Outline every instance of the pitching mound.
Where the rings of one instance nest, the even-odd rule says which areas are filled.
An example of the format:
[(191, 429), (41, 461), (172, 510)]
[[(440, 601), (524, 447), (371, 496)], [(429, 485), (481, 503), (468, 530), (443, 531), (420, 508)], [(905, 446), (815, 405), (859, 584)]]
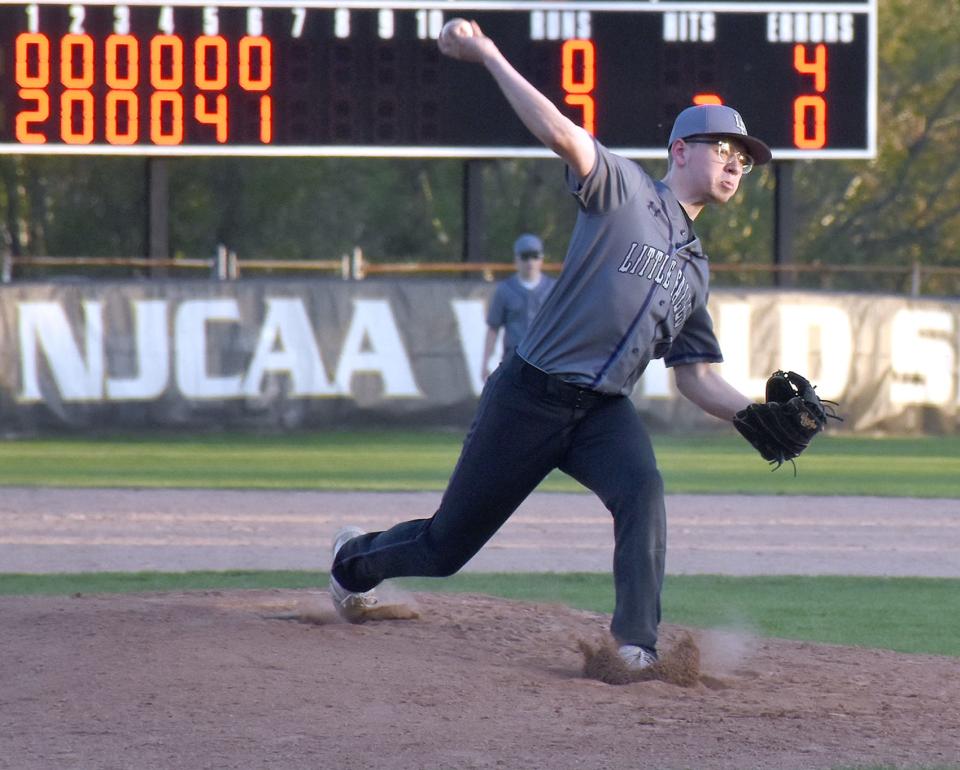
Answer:
[(511, 602), (474, 595), (396, 595), (389, 618), (354, 627), (338, 621), (320, 590), (0, 598), (0, 735), (4, 736), (0, 767), (27, 770), (58, 768), (318, 768), (397, 770), (432, 768), (605, 768), (814, 770), (841, 766), (944, 767), (960, 761), (960, 660), (764, 639), (747, 635), (664, 627), (660, 673), (645, 681), (622, 679), (603, 641), (609, 617), (556, 606)]

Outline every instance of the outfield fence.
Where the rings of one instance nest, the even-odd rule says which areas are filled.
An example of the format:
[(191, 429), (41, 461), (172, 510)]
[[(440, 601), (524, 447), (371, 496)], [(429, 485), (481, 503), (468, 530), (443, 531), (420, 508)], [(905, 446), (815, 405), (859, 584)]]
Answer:
[[(275, 278), (220, 281), (170, 277), (145, 280), (66, 282), (16, 282), (0, 286), (0, 431), (15, 434), (70, 430), (230, 429), (283, 430), (373, 426), (466, 425), (481, 391), (487, 304), (495, 284), (481, 280), (424, 278), (363, 280)], [(851, 432), (960, 433), (957, 363), (960, 359), (960, 301), (894, 295), (756, 288), (712, 290), (709, 305), (724, 355), (722, 374), (744, 393), (761, 400), (768, 373), (783, 367), (809, 375), (822, 397), (839, 401), (845, 421), (834, 429)], [(642, 377), (632, 399), (656, 429), (681, 431), (723, 427), (678, 396), (663, 361), (653, 361)]]
[[(374, 277), (459, 277), (493, 281), (515, 271), (512, 262), (425, 261), (421, 260), (380, 261), (367, 257), (360, 248), (334, 259), (242, 258), (224, 246), (220, 246), (213, 257), (203, 258), (5, 256), (2, 260), (2, 282), (72, 278), (76, 280), (129, 277), (208, 276), (217, 280), (298, 275), (336, 277), (346, 280), (361, 280)], [(710, 261), (715, 286), (735, 288), (759, 286), (829, 290), (894, 292), (910, 296), (960, 296), (960, 265), (925, 265), (917, 261), (907, 265), (858, 264), (844, 265), (819, 263), (781, 264), (754, 262), (727, 263)], [(547, 261), (543, 267), (548, 272), (559, 272), (563, 263)]]

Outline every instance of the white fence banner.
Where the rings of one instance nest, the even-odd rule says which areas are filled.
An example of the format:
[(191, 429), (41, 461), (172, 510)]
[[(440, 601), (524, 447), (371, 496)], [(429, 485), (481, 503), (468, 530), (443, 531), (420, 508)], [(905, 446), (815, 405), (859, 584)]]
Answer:
[[(480, 391), (486, 304), (493, 284), (456, 280), (154, 281), (20, 284), (0, 287), (0, 429), (11, 435), (69, 430), (226, 429), (291, 430), (329, 427), (459, 425), (468, 423)], [(760, 400), (766, 375), (779, 368), (800, 372), (816, 383), (820, 396), (840, 402), (845, 421), (836, 429), (855, 432), (950, 433), (958, 431), (958, 361), (960, 357), (960, 302), (875, 295), (759, 290), (714, 290), (709, 304), (724, 354), (723, 375), (746, 394)], [(637, 386), (633, 401), (655, 429), (699, 429), (720, 425), (677, 395), (671, 375), (655, 360)]]

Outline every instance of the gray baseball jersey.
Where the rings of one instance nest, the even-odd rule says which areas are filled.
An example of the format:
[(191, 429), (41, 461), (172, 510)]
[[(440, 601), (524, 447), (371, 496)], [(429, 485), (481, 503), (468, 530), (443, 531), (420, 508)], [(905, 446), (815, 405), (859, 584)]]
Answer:
[(612, 153), (598, 142), (595, 166), (581, 184), (567, 171), (568, 185), (580, 207), (560, 278), (516, 351), (533, 366), (570, 382), (606, 393), (628, 395), (652, 358), (664, 358), (666, 365), (723, 361), (706, 307), (710, 267), (689, 219), (669, 187), (651, 178), (638, 164)]
[(488, 310), (487, 319), (488, 326), (494, 329), (504, 328), (504, 353), (512, 352), (526, 332), (532, 320), (543, 305), (556, 282), (555, 278), (541, 274), (541, 279), (536, 287), (529, 289), (522, 284), (517, 275), (513, 275), (497, 284)]

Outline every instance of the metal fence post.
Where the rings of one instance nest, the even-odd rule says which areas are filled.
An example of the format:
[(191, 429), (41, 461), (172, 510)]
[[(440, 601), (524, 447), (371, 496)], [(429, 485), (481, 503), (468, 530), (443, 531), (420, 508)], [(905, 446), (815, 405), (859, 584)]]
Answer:
[(351, 277), (356, 280), (361, 280), (366, 277), (363, 264), (363, 254), (361, 248), (358, 246), (353, 249), (351, 257)]
[(240, 276), (240, 268), (237, 254), (232, 250), (228, 250), (227, 255), (227, 275), (230, 280), (237, 280)]
[(921, 270), (919, 261), (914, 260), (912, 264), (911, 277), (911, 296), (916, 297), (920, 296), (921, 280)]
[(228, 259), (228, 252), (227, 247), (223, 244), (218, 244), (213, 265), (212, 277), (222, 281), (227, 279), (228, 271), (227, 263)]

